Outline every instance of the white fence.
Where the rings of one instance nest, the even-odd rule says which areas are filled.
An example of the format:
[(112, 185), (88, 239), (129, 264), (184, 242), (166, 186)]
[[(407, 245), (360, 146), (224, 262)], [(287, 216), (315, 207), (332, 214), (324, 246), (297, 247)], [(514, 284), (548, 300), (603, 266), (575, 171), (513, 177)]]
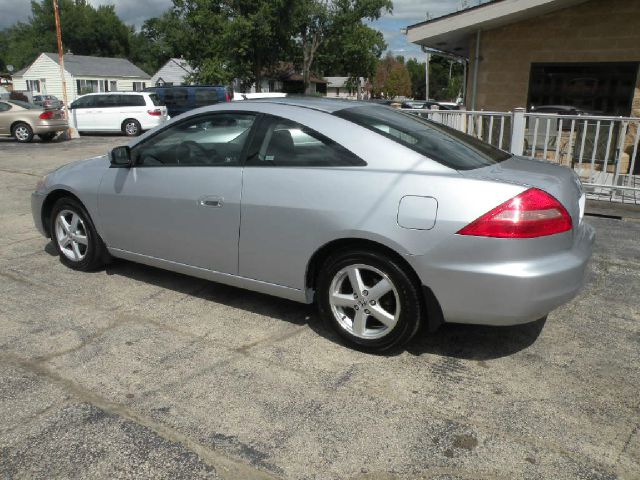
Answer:
[(586, 116), (528, 113), (523, 109), (516, 109), (511, 112), (461, 111), (411, 109), (404, 109), (409, 113), (421, 116), (464, 132), (514, 154), (561, 164), (574, 169), (581, 179), (590, 198), (640, 204), (640, 160), (638, 156), (640, 136), (640, 118), (600, 116)]

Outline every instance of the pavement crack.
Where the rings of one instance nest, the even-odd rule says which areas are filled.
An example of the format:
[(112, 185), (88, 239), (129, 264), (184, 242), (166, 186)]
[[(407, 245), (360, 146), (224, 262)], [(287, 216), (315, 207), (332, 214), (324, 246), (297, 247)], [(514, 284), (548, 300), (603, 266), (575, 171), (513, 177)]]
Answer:
[(178, 431), (160, 423), (140, 413), (125, 405), (119, 404), (102, 397), (54, 371), (41, 362), (25, 359), (13, 354), (0, 353), (0, 360), (4, 363), (11, 364), (27, 371), (56, 385), (78, 400), (92, 405), (108, 413), (134, 423), (154, 432), (165, 440), (180, 444), (195, 454), (205, 463), (214, 468), (218, 474), (227, 479), (248, 478), (259, 480), (274, 480), (278, 477), (249, 465), (239, 460), (231, 458), (198, 442)]

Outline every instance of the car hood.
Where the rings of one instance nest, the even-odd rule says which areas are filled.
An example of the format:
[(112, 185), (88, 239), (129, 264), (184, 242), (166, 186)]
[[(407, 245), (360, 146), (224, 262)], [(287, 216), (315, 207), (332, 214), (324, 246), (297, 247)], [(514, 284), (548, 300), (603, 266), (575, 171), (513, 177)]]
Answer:
[(473, 170), (461, 171), (462, 175), (473, 178), (520, 185), (526, 187), (534, 187), (543, 190), (552, 195), (564, 205), (576, 224), (581, 220), (581, 213), (580, 200), (583, 194), (582, 186), (578, 176), (570, 168), (544, 161), (515, 156), (494, 165)]

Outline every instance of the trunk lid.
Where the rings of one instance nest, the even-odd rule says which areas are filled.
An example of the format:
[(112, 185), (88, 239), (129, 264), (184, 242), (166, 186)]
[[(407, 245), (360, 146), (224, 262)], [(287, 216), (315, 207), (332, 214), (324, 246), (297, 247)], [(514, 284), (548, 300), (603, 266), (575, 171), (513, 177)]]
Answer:
[(472, 170), (460, 171), (463, 176), (480, 179), (496, 181), (541, 189), (550, 194), (560, 201), (567, 210), (573, 221), (574, 229), (578, 226), (582, 220), (584, 213), (585, 198), (581, 183), (577, 175), (569, 168), (543, 161), (515, 156), (494, 165)]

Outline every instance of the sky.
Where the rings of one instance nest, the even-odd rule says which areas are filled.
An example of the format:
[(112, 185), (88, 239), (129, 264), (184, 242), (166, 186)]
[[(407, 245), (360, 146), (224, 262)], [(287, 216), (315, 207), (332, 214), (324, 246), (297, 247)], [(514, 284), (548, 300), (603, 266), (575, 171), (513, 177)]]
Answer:
[[(371, 24), (382, 32), (388, 45), (388, 49), (392, 54), (420, 58), (424, 56), (416, 45), (407, 42), (405, 36), (401, 32), (401, 28), (423, 21), (427, 18), (427, 12), (433, 18), (458, 10), (464, 2), (468, 7), (476, 4), (481, 0), (394, 0), (394, 10), (392, 14), (387, 14), (379, 20)], [(117, 15), (127, 24), (139, 27), (147, 18), (159, 15), (172, 4), (171, 0), (88, 0), (93, 6), (114, 4)], [(0, 29), (4, 29), (16, 22), (27, 20), (30, 14), (30, 0), (0, 0)]]

